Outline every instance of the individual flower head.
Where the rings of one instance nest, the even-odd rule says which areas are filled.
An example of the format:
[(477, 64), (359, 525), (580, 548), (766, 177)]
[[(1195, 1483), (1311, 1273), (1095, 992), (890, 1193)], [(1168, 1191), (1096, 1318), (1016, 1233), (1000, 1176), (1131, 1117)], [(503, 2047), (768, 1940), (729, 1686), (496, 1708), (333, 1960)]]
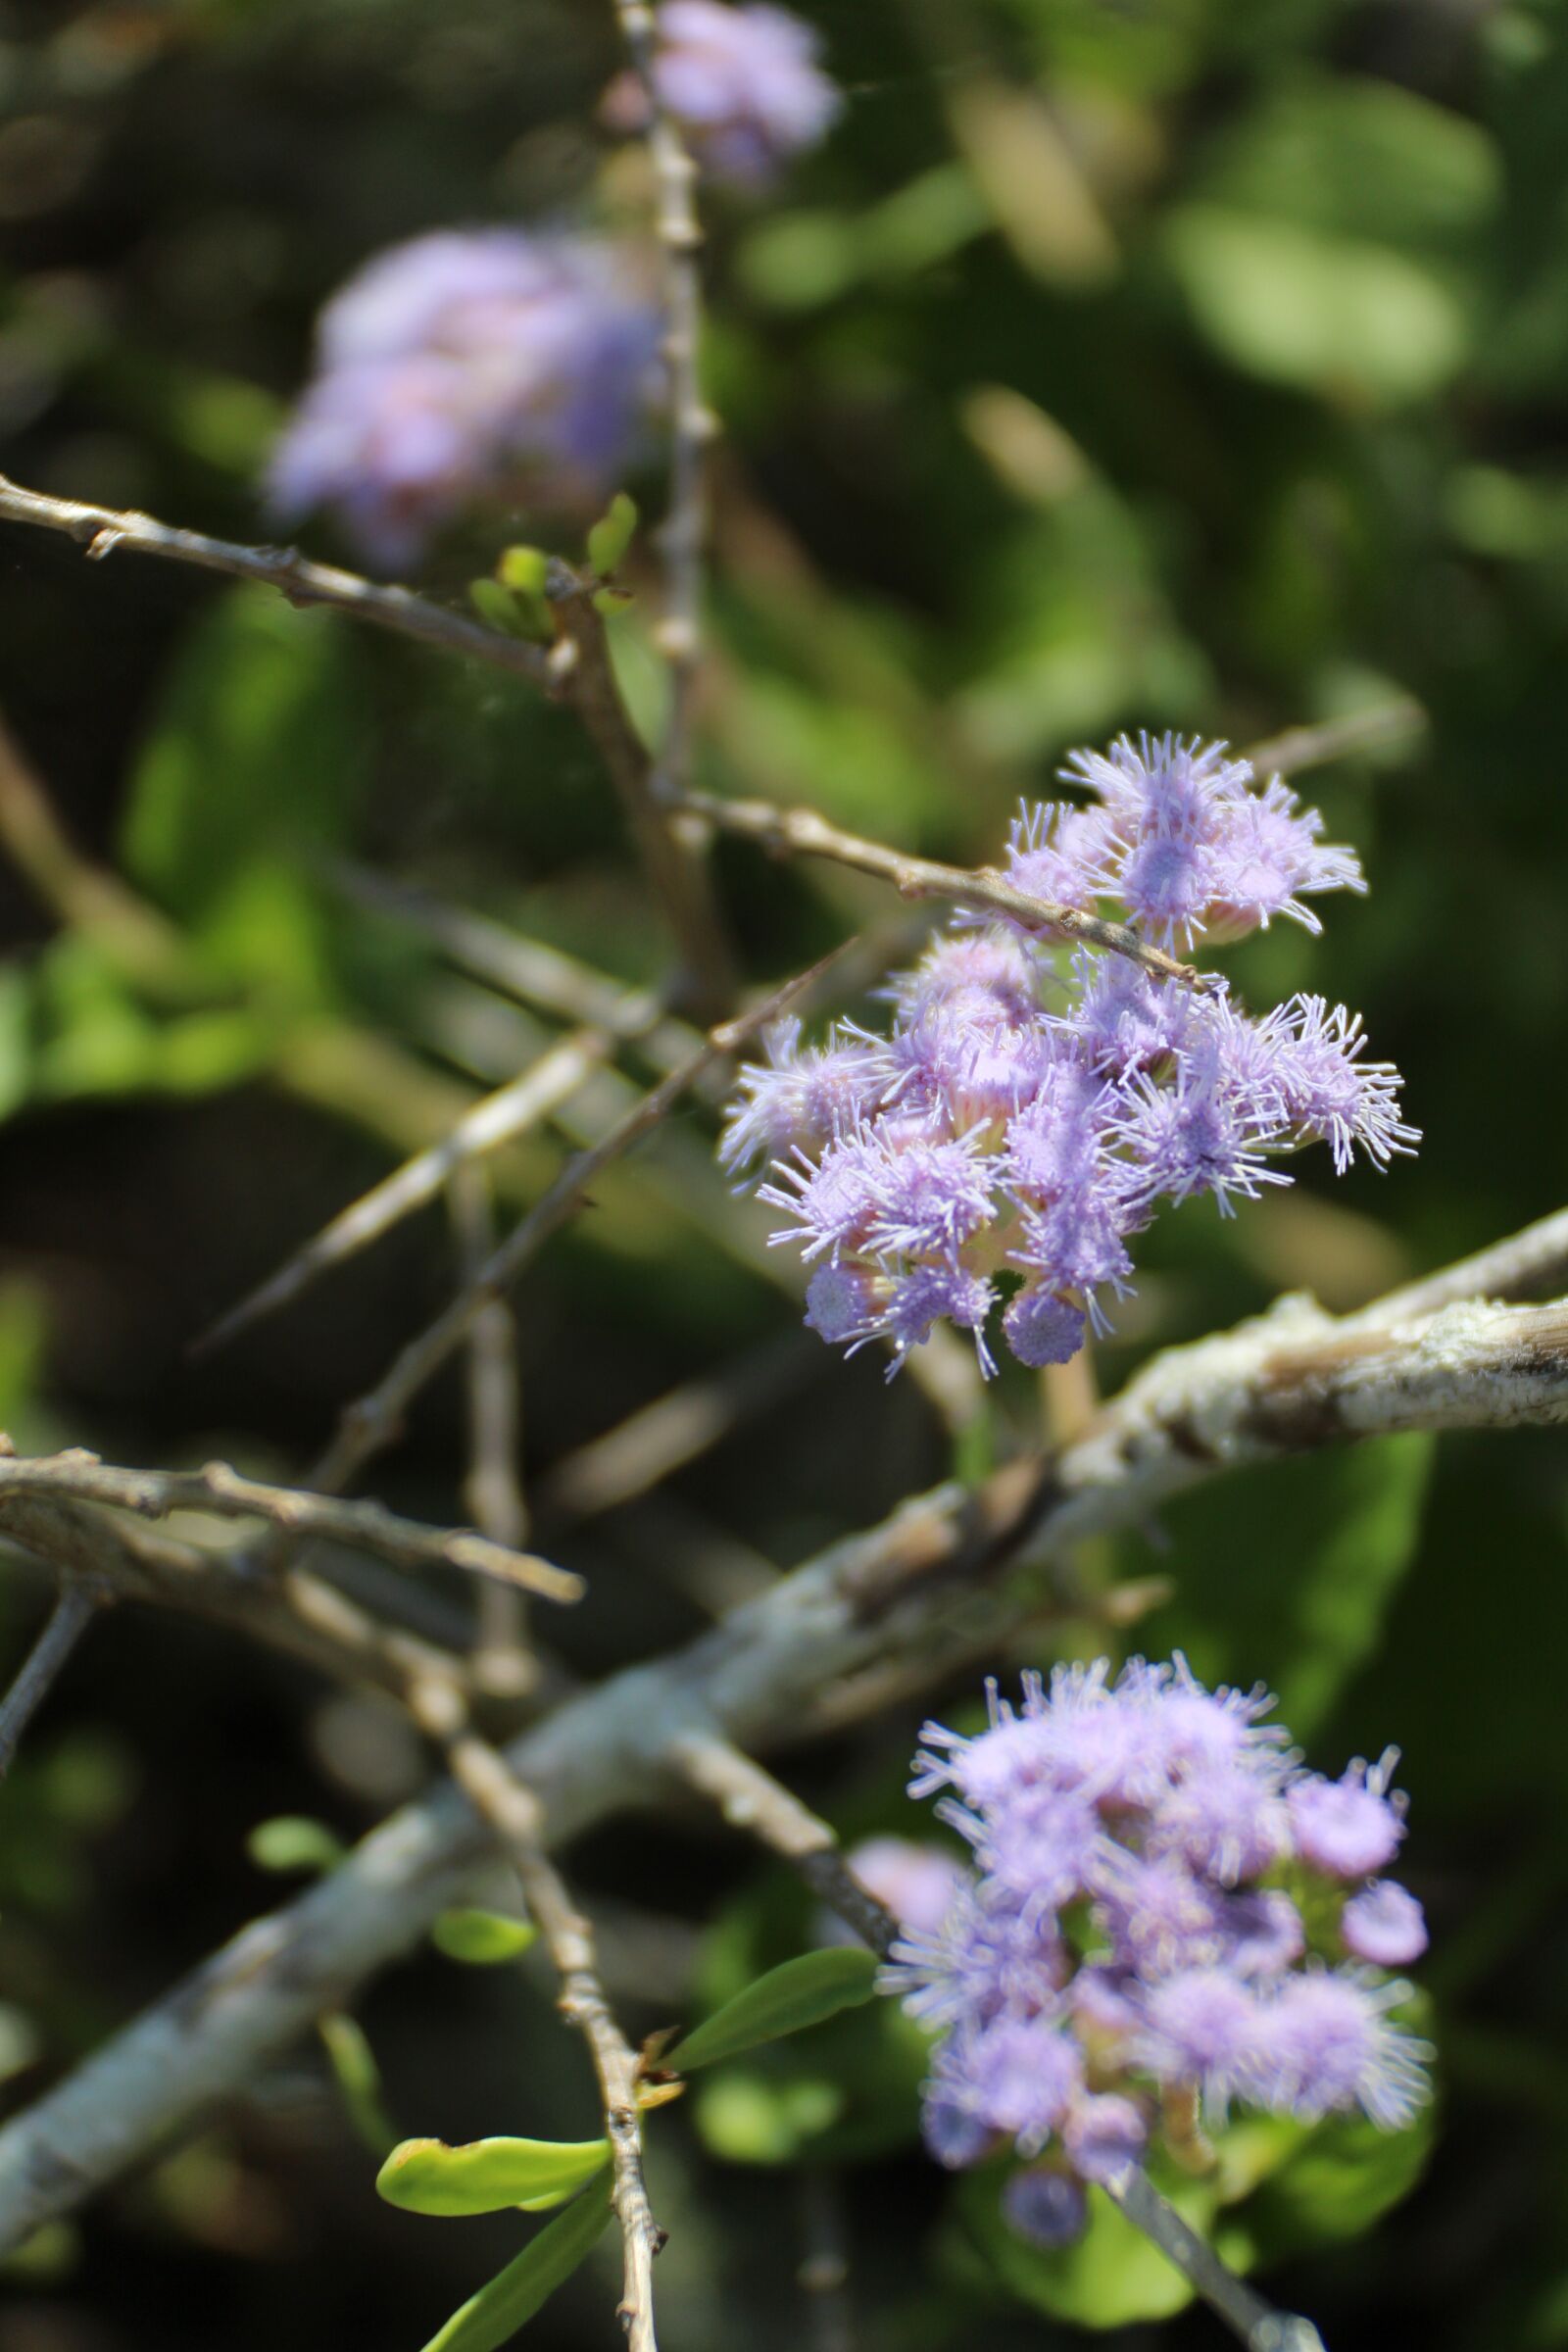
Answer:
[(1316, 1775), (1303, 1776), (1287, 1792), (1291, 1825), (1298, 1851), (1303, 1860), (1338, 1879), (1352, 1881), (1372, 1876), (1391, 1862), (1404, 1834), (1402, 1798), (1387, 1793), (1399, 1751), (1391, 1748), (1375, 1766), (1356, 1759), (1337, 1783)]
[(1315, 1969), (1286, 1979), (1270, 2000), (1260, 2006), (1250, 2068), (1253, 2089), (1263, 2105), (1308, 2120), (1359, 2108), (1383, 2130), (1396, 2130), (1408, 2123), (1429, 2092), (1423, 2062), (1429, 2049), (1390, 2020), (1388, 2012), (1409, 1998), (1410, 1986), (1398, 1982), (1378, 1984), (1348, 1973)]
[(747, 1065), (740, 1077), (741, 1100), (731, 1106), (720, 1148), (721, 1163), (733, 1169), (762, 1155), (770, 1161), (794, 1149), (819, 1150), (840, 1134), (858, 1126), (886, 1100), (896, 1074), (885, 1044), (833, 1035), (823, 1046), (803, 1047), (801, 1021), (789, 1015), (772, 1026), (764, 1041), (768, 1063)]
[(1354, 1957), (1381, 1967), (1402, 1967), (1417, 1961), (1427, 1949), (1429, 1940), (1423, 1909), (1418, 1899), (1393, 1881), (1380, 1881), (1348, 1898), (1341, 1918), (1341, 1936), (1346, 1949)]
[(1300, 894), (1346, 889), (1364, 893), (1366, 886), (1355, 853), (1346, 848), (1320, 845), (1323, 821), (1319, 811), (1300, 808), (1295, 795), (1275, 776), (1260, 793), (1239, 796), (1227, 810), (1225, 821), (1211, 854), (1208, 879), (1211, 896), (1205, 918), (1209, 943), (1239, 938), (1283, 913), (1315, 934), (1322, 929), (1318, 915), (1302, 903)]
[[(1205, 1689), (1180, 1655), (1167, 1664), (1133, 1658), (1114, 1679), (1105, 1660), (1026, 1676), (1017, 1704), (989, 1690), (987, 1727), (971, 1737), (925, 1725), (911, 1792), (939, 1796), (938, 1813), (969, 1840), (974, 1860), (935, 1934), (901, 1939), (880, 1983), (937, 2036), (927, 2089), (927, 2139), (946, 2164), (972, 2164), (1009, 2140), (1024, 2158), (1051, 2152), (1041, 2176), (1110, 2182), (1141, 2155), (1161, 2116), (1183, 2144), (1197, 2098), (1217, 2128), (1234, 2105), (1312, 2118), (1360, 2109), (1381, 2129), (1401, 2129), (1427, 2094), (1426, 2052), (1393, 2018), (1409, 1991), (1361, 1962), (1396, 1965), (1425, 1944), (1419, 1907), (1401, 1888), (1380, 1882), (1343, 1899), (1343, 1877), (1403, 1825), (1387, 1789), (1395, 1754), (1331, 1784), (1303, 1774), (1264, 1690)], [(1043, 2188), (1008, 2191), (1023, 2209)], [(1289, 1871), (1291, 1892), (1271, 1881), (1276, 1868)]]
[(1217, 1965), (1183, 1970), (1152, 1984), (1143, 2005), (1143, 2028), (1136, 2053), (1142, 2068), (1163, 2084), (1199, 2084), (1208, 2108), (1222, 2117), (1232, 2096), (1252, 2078), (1256, 2063), (1260, 2003), (1250, 1983)]
[(268, 504), (285, 524), (326, 506), (369, 562), (392, 570), (416, 562), (431, 534), (481, 499), (523, 500), (573, 513), (601, 498), (635, 449), (645, 412), (658, 390), (661, 315), (624, 251), (605, 241), (565, 232), (482, 229), (434, 232), (376, 256), (331, 299), (318, 321), (316, 373), (272, 456), (268, 475)]
[(1084, 2233), (1088, 2219), (1087, 2197), (1079, 2180), (1052, 2165), (1031, 2165), (1013, 2173), (1003, 2187), (1002, 2213), (1008, 2226), (1017, 2235), (1046, 2250), (1054, 2250), (1076, 2241)]
[[(766, 186), (794, 154), (818, 143), (840, 111), (840, 96), (817, 63), (819, 45), (815, 30), (787, 10), (771, 5), (729, 6), (718, 0), (663, 0), (658, 11), (654, 74), (658, 102), (677, 123), (706, 173), (753, 190)], [(646, 122), (646, 101), (635, 76), (622, 74), (607, 93), (603, 113), (614, 128), (639, 129)]]

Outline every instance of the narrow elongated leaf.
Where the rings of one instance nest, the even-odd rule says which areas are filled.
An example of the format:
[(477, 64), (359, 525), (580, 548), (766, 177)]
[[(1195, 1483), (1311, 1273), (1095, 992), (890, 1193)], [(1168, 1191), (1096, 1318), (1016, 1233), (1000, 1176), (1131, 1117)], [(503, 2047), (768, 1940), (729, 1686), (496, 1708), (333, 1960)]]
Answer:
[(440, 1913), (430, 1931), (433, 1943), (446, 1957), (471, 1965), (495, 1965), (516, 1958), (536, 1941), (538, 1932), (534, 1925), (512, 1916), (478, 1908), (459, 1907)]
[(383, 2158), (396, 2140), (396, 2132), (383, 2103), (380, 2071), (368, 2039), (356, 2019), (340, 2011), (319, 2018), (318, 2028), (354, 2131), (375, 2158)]
[(609, 2221), (611, 2177), (608, 2164), (594, 2184), (531, 2241), (526, 2249), (465, 2304), (427, 2343), (422, 2352), (494, 2352), (523, 2326), (585, 2259)]
[(793, 2034), (832, 2016), (840, 2010), (868, 2000), (874, 1991), (878, 1963), (872, 1953), (854, 1947), (828, 1947), (786, 1961), (748, 1986), (681, 2041), (662, 2063), (673, 2072), (687, 2072), (715, 2063), (758, 2045)]
[(442, 2217), (477, 2215), (513, 2207), (533, 2212), (555, 2206), (578, 2191), (609, 2159), (609, 2147), (604, 2139), (575, 2143), (497, 2136), (455, 2146), (433, 2138), (404, 2140), (387, 2158), (375, 2181), (379, 2195), (402, 2210)]

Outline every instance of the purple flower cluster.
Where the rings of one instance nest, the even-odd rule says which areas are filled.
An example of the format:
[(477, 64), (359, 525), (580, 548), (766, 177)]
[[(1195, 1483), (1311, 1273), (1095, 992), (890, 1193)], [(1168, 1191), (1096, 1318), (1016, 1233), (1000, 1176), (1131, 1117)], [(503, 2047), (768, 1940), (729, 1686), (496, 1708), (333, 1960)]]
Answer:
[(1107, 2180), (1141, 2158), (1156, 2130), (1194, 2134), (1200, 2114), (1221, 2122), (1231, 2101), (1307, 2120), (1358, 2109), (1386, 2130), (1405, 2126), (1428, 2094), (1427, 2050), (1392, 2018), (1411, 1988), (1376, 1972), (1419, 1958), (1428, 1940), (1419, 1902), (1382, 1876), (1404, 1838), (1403, 1799), (1389, 1788), (1396, 1752), (1331, 1782), (1300, 1767), (1264, 1692), (1202, 1688), (1179, 1654), (1170, 1665), (1132, 1660), (1113, 1683), (1105, 1660), (1027, 1677), (1017, 1710), (990, 1691), (990, 1728), (971, 1739), (927, 1724), (910, 1793), (945, 1791), (937, 1811), (974, 1849), (939, 1928), (907, 1926), (882, 1983), (938, 2034), (925, 2094), (924, 2134), (934, 2156), (951, 2167), (969, 2166), (1007, 2141), (1040, 2165), (1008, 2186), (1008, 2215), (1026, 2234), (1058, 2243), (1083, 2224), (1082, 2182)]
[[(840, 96), (817, 65), (818, 39), (813, 29), (785, 9), (767, 5), (732, 7), (719, 0), (664, 0), (659, 11), (655, 77), (660, 103), (676, 122), (703, 169), (713, 177), (751, 188), (765, 187), (792, 155), (820, 141), (840, 110)], [(619, 75), (603, 103), (606, 119), (616, 128), (639, 129), (644, 120), (643, 94), (633, 75)]]
[[(790, 1219), (773, 1240), (798, 1244), (813, 1269), (806, 1320), (829, 1342), (891, 1341), (896, 1364), (943, 1319), (974, 1335), (983, 1370), (994, 1369), (984, 1335), (1004, 1276), (1016, 1282), (1002, 1323), (1011, 1352), (1029, 1366), (1068, 1360), (1133, 1273), (1129, 1243), (1152, 1220), (1157, 1201), (1210, 1194), (1222, 1211), (1289, 1179), (1270, 1156), (1323, 1139), (1343, 1173), (1358, 1145), (1378, 1166), (1418, 1140), (1400, 1116), (1396, 1069), (1364, 1058), (1359, 1018), (1309, 994), (1250, 1018), (1212, 974), (1199, 987), (1152, 974), (1127, 956), (1081, 949), (1063, 977), (1050, 936), (1011, 920), (983, 927), (963, 916), (894, 988), (891, 1033), (878, 1037), (844, 1023), (823, 1046), (804, 1046), (798, 1022), (782, 1023), (768, 1041), (769, 1064), (745, 1069), (722, 1148), (726, 1164), (772, 1163), (760, 1195)], [(1065, 773), (1100, 796), (1088, 806), (1035, 808), (1014, 824), (1006, 876), (1021, 891), (1086, 911), (1110, 906), (1159, 945), (1187, 950), (1197, 937), (1235, 939), (1283, 913), (1317, 929), (1306, 894), (1364, 885), (1352, 852), (1320, 843), (1321, 821), (1276, 778), (1256, 790), (1248, 763), (1168, 735), (1074, 756)]]
[(660, 313), (625, 253), (610, 243), (579, 235), (491, 229), (430, 233), (375, 257), (332, 298), (319, 318), (315, 377), (272, 456), (267, 491), (273, 514), (285, 523), (327, 505), (368, 560), (393, 570), (416, 560), (430, 534), (481, 496), (522, 497), (552, 509), (578, 510), (603, 494), (634, 448), (643, 415), (659, 384)]

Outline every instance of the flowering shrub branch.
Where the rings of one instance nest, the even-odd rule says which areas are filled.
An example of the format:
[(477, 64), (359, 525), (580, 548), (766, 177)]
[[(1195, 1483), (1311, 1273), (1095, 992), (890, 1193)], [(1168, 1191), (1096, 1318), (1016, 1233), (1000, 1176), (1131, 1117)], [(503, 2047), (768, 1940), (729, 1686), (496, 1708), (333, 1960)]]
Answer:
[[(1376, 1306), (1340, 1322), (1300, 1298), (1218, 1338), (1160, 1355), (1057, 1457), (1013, 1463), (974, 1491), (944, 1487), (802, 1567), (685, 1649), (564, 1701), (507, 1750), (510, 1767), (541, 1805), (546, 1842), (555, 1847), (620, 1807), (642, 1803), (683, 1734), (711, 1729), (745, 1751), (809, 1736), (844, 1690), (879, 1702), (869, 1670), (897, 1664), (914, 1687), (992, 1647), (1039, 1604), (1008, 1572), (1056, 1560), (1090, 1535), (1143, 1523), (1164, 1500), (1234, 1466), (1390, 1430), (1513, 1427), (1568, 1421), (1568, 1302), (1530, 1307), (1472, 1299), (1380, 1325)], [(16, 2244), (240, 2085), (261, 2061), (402, 1951), (473, 1878), (491, 1843), (484, 1826), (449, 1787), (395, 1814), (319, 1886), (248, 1930), (0, 2132), (0, 2246)], [(267, 1624), (270, 1596), (251, 1586), (230, 1610), (230, 1622)], [(1520, 1280), (1536, 1279), (1544, 1252), (1519, 1237)], [(956, 1593), (964, 1600), (960, 1633), (951, 1619)]]

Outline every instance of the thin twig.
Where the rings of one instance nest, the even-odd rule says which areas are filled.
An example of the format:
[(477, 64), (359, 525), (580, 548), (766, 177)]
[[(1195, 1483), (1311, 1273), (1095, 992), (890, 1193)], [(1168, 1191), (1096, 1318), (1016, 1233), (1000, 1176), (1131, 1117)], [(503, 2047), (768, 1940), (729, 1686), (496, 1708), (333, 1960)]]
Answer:
[(1519, 1233), (1437, 1272), (1414, 1279), (1350, 1319), (1382, 1324), (1432, 1313), (1446, 1306), (1471, 1299), (1516, 1301), (1557, 1295), (1568, 1282), (1568, 1208), (1544, 1217)]
[(341, 860), (328, 869), (337, 887), (358, 903), (414, 927), (462, 970), (495, 990), (585, 1027), (602, 1028), (617, 1038), (635, 1038), (652, 1065), (665, 1072), (679, 1065), (700, 1043), (701, 1031), (670, 1013), (649, 1026), (643, 1018), (647, 998), (557, 948), (468, 908), (452, 906), (424, 890)]
[(1044, 935), (1078, 940), (1122, 956), (1160, 977), (1194, 984), (1200, 975), (1141, 938), (1132, 926), (1022, 892), (995, 868), (966, 869), (915, 857), (842, 830), (812, 809), (687, 793), (681, 805), (703, 815), (719, 829), (756, 842), (773, 853), (825, 858), (873, 875), (892, 884), (906, 899), (939, 898), (1011, 918)]
[(1103, 2186), (1124, 2216), (1159, 2249), (1250, 2352), (1325, 2352), (1320, 2333), (1307, 2319), (1276, 2309), (1236, 2277), (1152, 2183), (1141, 2168), (1131, 2166)]
[(592, 1182), (659, 1124), (705, 1072), (765, 1028), (836, 960), (838, 951), (790, 980), (746, 1013), (711, 1029), (694, 1054), (656, 1088), (641, 1098), (599, 1142), (578, 1154), (442, 1314), (400, 1351), (377, 1386), (346, 1409), (334, 1439), (311, 1470), (306, 1484), (320, 1494), (336, 1493), (392, 1439), (412, 1398), (461, 1346), (475, 1315), (492, 1298), (503, 1296), (543, 1245), (569, 1219)]
[(172, 526), (137, 511), (119, 511), (31, 491), (0, 473), (0, 521), (36, 526), (69, 535), (94, 562), (120, 551), (154, 557), (275, 588), (291, 605), (325, 607), (438, 650), (469, 657), (513, 673), (555, 695), (561, 689), (548, 656), (539, 646), (504, 634), (399, 587), (379, 584), (340, 568), (304, 559), (294, 548), (241, 545)]
[(220, 1461), (189, 1472), (128, 1470), (105, 1465), (82, 1448), (48, 1456), (0, 1460), (0, 1502), (14, 1493), (65, 1497), (126, 1510), (154, 1520), (183, 1509), (206, 1510), (227, 1517), (259, 1518), (289, 1534), (327, 1540), (371, 1552), (398, 1567), (414, 1569), (442, 1565), (496, 1578), (561, 1603), (579, 1599), (585, 1588), (581, 1578), (547, 1561), (470, 1532), (434, 1529), (400, 1517), (374, 1502), (341, 1502), (316, 1492), (279, 1488), (246, 1478)]
[(34, 492), (0, 474), (0, 520), (63, 532), (98, 561), (122, 549), (273, 587), (297, 608), (324, 607), (437, 650), (473, 659), (515, 675), (575, 710), (609, 766), (648, 870), (709, 1010), (724, 1003), (728, 965), (721, 927), (699, 858), (661, 809), (651, 784), (651, 764), (624, 710), (588, 587), (561, 568), (569, 590), (555, 608), (564, 635), (551, 652), (411, 593), (303, 557), (293, 548), (244, 546), (165, 523), (141, 512), (116, 510)]
[(711, 1016), (732, 1001), (734, 966), (701, 845), (669, 810), (670, 793), (660, 788), (649, 754), (633, 725), (614, 674), (605, 624), (594, 602), (593, 586), (561, 564), (552, 564), (546, 590), (563, 638), (557, 654), (571, 653), (570, 665), (562, 667), (567, 695), (600, 753), (618, 797), (644, 865), (686, 962), (688, 1008)]
[[(1344, 1325), (1298, 1298), (1231, 1332), (1157, 1357), (1058, 1458), (1010, 1464), (974, 1490), (948, 1485), (906, 1505), (882, 1526), (840, 1542), (674, 1655), (630, 1669), (564, 1702), (506, 1751), (513, 1772), (537, 1797), (552, 1845), (647, 1797), (671, 1744), (684, 1731), (712, 1731), (744, 1752), (760, 1753), (813, 1728), (825, 1692), (864, 1678), (868, 1706), (886, 1693), (870, 1670), (899, 1665), (929, 1680), (1045, 1614), (1040, 1571), (1088, 1536), (1143, 1524), (1169, 1499), (1236, 1466), (1397, 1430), (1516, 1427), (1568, 1421), (1568, 1306), (1461, 1305), (1385, 1330)], [(252, 1926), (0, 2132), (0, 2248), (10, 2247), (83, 2198), (245, 2081), (253, 2069), (421, 1935), (436, 1912), (472, 1885), (489, 1843), (466, 1806), (441, 1788), (397, 1812), (310, 1893)]]
[(671, 690), (669, 718), (654, 780), (656, 795), (666, 801), (685, 791), (690, 763), (693, 709), (701, 655), (703, 568), (708, 529), (707, 454), (718, 426), (702, 397), (700, 370), (702, 316), (701, 230), (695, 204), (696, 166), (662, 99), (658, 72), (658, 19), (646, 0), (615, 0), (620, 26), (640, 92), (656, 191), (656, 229), (664, 262), (665, 354), (669, 386), (670, 435), (669, 505), (662, 535), (667, 584), (666, 606), (658, 640), (669, 665)]
[(711, 1372), (680, 1384), (555, 1463), (537, 1485), (536, 1501), (542, 1520), (575, 1522), (610, 1511), (643, 1494), (715, 1446), (745, 1422), (772, 1409), (822, 1371), (823, 1350), (814, 1336), (793, 1332), (769, 1341)]
[(1258, 776), (1293, 774), (1421, 733), (1428, 724), (1426, 711), (1413, 697), (1401, 696), (1390, 703), (1319, 724), (1297, 726), (1247, 748), (1243, 755)]
[(466, 1661), (413, 1631), (388, 1624), (325, 1580), (297, 1565), (265, 1587), (242, 1573), (238, 1555), (200, 1548), (92, 1504), (0, 1487), (0, 1533), (60, 1573), (84, 1578), (123, 1599), (172, 1608), (276, 1648), (337, 1682), (387, 1689), (401, 1699), (412, 1673), (434, 1675), (465, 1685)]
[(612, 2198), (623, 2245), (623, 2289), (619, 2313), (630, 2352), (657, 2352), (651, 2265), (665, 2239), (653, 2215), (643, 2175), (639, 2092), (641, 2061), (614, 2020), (601, 1983), (592, 1928), (545, 1851), (540, 1804), (500, 1752), (466, 1727), (461, 1705), (447, 1687), (416, 1686), (409, 1701), (416, 1722), (441, 1744), (454, 1780), (499, 1839), (519, 1880), (528, 1910), (539, 1928), (560, 1981), (558, 2007), (588, 2044), (598, 2082), (613, 2173)]
[(791, 1865), (818, 1897), (844, 1919), (871, 1949), (886, 1959), (901, 1931), (895, 1914), (853, 1875), (833, 1830), (761, 1766), (715, 1731), (700, 1728), (676, 1734), (665, 1752), (668, 1762), (688, 1785), (717, 1806), (726, 1822), (761, 1842)]
[[(479, 1531), (494, 1540), (517, 1548), (528, 1537), (528, 1512), (521, 1482), (521, 1400), (515, 1318), (508, 1301), (494, 1299), (473, 1319), (466, 1349), (469, 1464), (463, 1497)], [(483, 1688), (513, 1692), (527, 1689), (533, 1675), (526, 1649), (526, 1605), (522, 1593), (492, 1584), (479, 1587), (474, 1677)], [(456, 1172), (447, 1190), (463, 1279), (472, 1280), (495, 1248), (493, 1203), (487, 1171), (470, 1162)]]
[(602, 1030), (585, 1029), (560, 1040), (526, 1070), (474, 1104), (440, 1142), (411, 1157), (335, 1216), (276, 1271), (192, 1341), (189, 1353), (197, 1358), (229, 1342), (259, 1320), (288, 1304), (324, 1274), (384, 1236), (393, 1226), (431, 1200), (459, 1168), (514, 1141), (571, 1096), (612, 1050), (612, 1039)]
[(9, 1770), (24, 1732), (107, 1596), (84, 1582), (69, 1579), (62, 1584), (58, 1598), (33, 1646), (0, 1703), (0, 1777)]

